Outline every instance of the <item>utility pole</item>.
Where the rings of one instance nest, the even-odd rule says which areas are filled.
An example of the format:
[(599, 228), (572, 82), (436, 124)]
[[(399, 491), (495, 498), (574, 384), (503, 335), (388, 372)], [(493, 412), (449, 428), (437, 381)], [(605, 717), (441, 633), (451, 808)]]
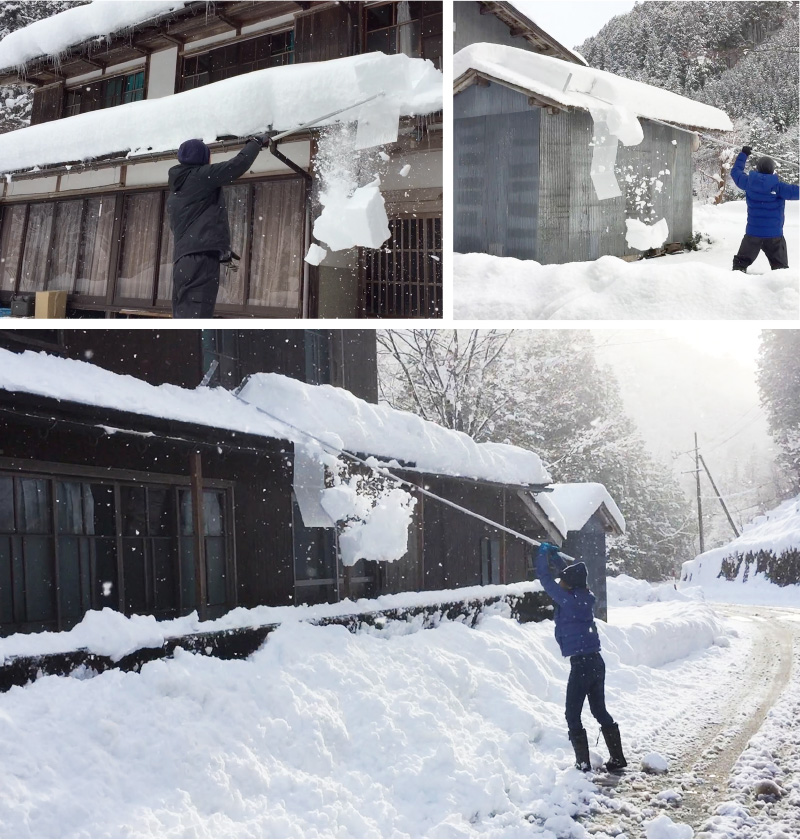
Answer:
[(698, 515), (700, 553), (704, 553), (704, 537), (702, 511), (701, 489), (700, 480), (700, 459), (697, 432), (694, 433), (695, 445), (695, 464), (697, 507)]
[[(717, 487), (702, 455), (700, 455), (699, 458), (712, 486), (732, 528), (736, 537), (740, 536), (739, 530), (734, 522), (726, 504)], [(699, 472), (698, 474), (698, 482), (699, 480)]]

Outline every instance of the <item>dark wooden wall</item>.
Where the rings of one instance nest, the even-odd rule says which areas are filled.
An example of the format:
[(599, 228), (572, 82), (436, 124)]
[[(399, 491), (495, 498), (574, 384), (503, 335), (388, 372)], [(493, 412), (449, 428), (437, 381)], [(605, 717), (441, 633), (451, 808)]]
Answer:
[(64, 85), (62, 81), (61, 83), (40, 88), (34, 90), (30, 124), (35, 125), (61, 118), (64, 94)]
[(603, 620), (607, 620), (607, 590), (606, 579), (607, 573), (606, 534), (599, 516), (595, 513), (580, 532), (570, 532), (564, 546), (565, 552), (586, 564), (588, 573), (588, 584), (596, 599), (594, 611), (595, 616)]
[(70, 329), (62, 331), (65, 356), (71, 358), (90, 361), (98, 366), (118, 374), (133, 376), (155, 385), (167, 383), (187, 388), (195, 388), (203, 377), (200, 330), (150, 330)]
[(356, 39), (358, 31), (358, 10), (352, 12), (347, 8), (352, 5), (357, 7), (361, 4), (352, 4), (342, 2), (321, 10), (312, 9), (307, 13), (298, 15), (295, 20), (295, 59), (296, 63), (324, 61), (356, 54)]
[(524, 259), (536, 259), (539, 176), (539, 131), (540, 109), (530, 107), (525, 96), (500, 85), (492, 84), (487, 86), (473, 85), (457, 95), (454, 103), (454, 249), (460, 253), (478, 252)]

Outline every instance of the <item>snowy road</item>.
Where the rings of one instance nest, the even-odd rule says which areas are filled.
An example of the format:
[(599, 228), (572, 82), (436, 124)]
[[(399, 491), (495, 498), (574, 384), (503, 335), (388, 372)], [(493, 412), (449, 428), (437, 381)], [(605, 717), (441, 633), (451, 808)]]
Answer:
[[(644, 836), (641, 828), (663, 813), (674, 823), (683, 824), (682, 830), (662, 820), (652, 826), (650, 837), (691, 836), (686, 826), (691, 826), (697, 837), (800, 837), (800, 774), (798, 770), (800, 727), (797, 711), (800, 701), (800, 610), (719, 605), (714, 608), (729, 617), (740, 631), (719, 668), (707, 673), (707, 678), (665, 720), (659, 720), (628, 758), (634, 770), (593, 804), (591, 817), (585, 822), (589, 832), (601, 836), (622, 832), (631, 837)], [(670, 771), (665, 777), (635, 771), (643, 755), (656, 741), (659, 753), (669, 759)], [(759, 795), (759, 784), (766, 782), (767, 796)], [(769, 801), (769, 792), (782, 794), (774, 803)]]

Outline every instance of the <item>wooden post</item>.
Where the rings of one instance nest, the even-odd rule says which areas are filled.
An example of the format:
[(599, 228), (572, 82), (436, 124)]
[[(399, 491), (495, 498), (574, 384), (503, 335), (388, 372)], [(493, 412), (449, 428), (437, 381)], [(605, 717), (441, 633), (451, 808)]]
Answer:
[(700, 460), (697, 433), (694, 434), (695, 444), (695, 462), (696, 486), (697, 504), (700, 554), (704, 552), (704, 537), (702, 511), (701, 489), (700, 478)]
[(199, 620), (205, 620), (207, 607), (207, 589), (204, 534), (204, 509), (201, 454), (198, 450), (190, 454), (190, 471), (194, 549), (195, 571), (195, 597)]

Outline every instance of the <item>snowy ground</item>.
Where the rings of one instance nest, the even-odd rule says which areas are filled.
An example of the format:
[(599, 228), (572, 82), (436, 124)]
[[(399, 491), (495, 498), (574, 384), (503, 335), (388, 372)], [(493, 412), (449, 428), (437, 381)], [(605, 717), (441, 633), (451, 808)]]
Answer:
[[(702, 829), (723, 802), (709, 837), (761, 836), (753, 829), (784, 824), (789, 802), (796, 802), (800, 782), (783, 769), (776, 777), (788, 796), (760, 808), (748, 798), (767, 751), (771, 769), (792, 752), (783, 746), (793, 705), (784, 694), (754, 743), (754, 758), (742, 757), (728, 790), (725, 779), (705, 787), (703, 756), (760, 723), (753, 709), (768, 695), (779, 699), (788, 668), (766, 673), (776, 655), (777, 623), (739, 614), (726, 618), (715, 608), (667, 585), (655, 589), (631, 580), (611, 581), (611, 624), (600, 626), (608, 672), (608, 706), (620, 723), (632, 771), (616, 789), (601, 787), (574, 769), (562, 715), (568, 663), (559, 656), (550, 622), (525, 625), (490, 615), (475, 630), (455, 623), (409, 634), (405, 625), (354, 636), (343, 629), (288, 622), (248, 661), (229, 662), (187, 654), (144, 666), (140, 674), (108, 672), (100, 676), (48, 677), (1, 695), (0, 835), (7, 837), (63, 836), (398, 837), (472, 837), (691, 836), (687, 821)], [(654, 751), (671, 763), (667, 777), (640, 773), (641, 758)], [(800, 631), (797, 610), (782, 625)], [(585, 721), (593, 745), (597, 730), (586, 712)]]
[(789, 269), (772, 272), (762, 253), (745, 276), (730, 269), (745, 229), (746, 203), (732, 202), (720, 206), (696, 205), (694, 209), (694, 229), (710, 237), (713, 243), (704, 250), (631, 263), (607, 256), (596, 261), (543, 266), (535, 262), (477, 254), (454, 255), (454, 318), (467, 320), (484, 319), (549, 320), (710, 319), (748, 320), (757, 319), (797, 320), (800, 310), (800, 207), (797, 202), (787, 202), (785, 233), (789, 251)]

